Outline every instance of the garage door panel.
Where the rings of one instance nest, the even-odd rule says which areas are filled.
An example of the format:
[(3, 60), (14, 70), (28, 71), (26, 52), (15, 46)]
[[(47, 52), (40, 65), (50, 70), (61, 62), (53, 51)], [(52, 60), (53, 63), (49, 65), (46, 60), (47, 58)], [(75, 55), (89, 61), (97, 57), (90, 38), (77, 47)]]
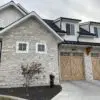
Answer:
[(93, 53), (91, 54), (92, 58), (92, 65), (93, 75), (93, 79), (98, 80), (100, 80), (100, 62), (99, 53)]
[(62, 80), (71, 80), (71, 74), (70, 61), (70, 56), (61, 56), (61, 74)]
[(83, 57), (79, 56), (75, 56), (71, 57), (71, 62), (72, 66), (71, 64), (72, 70), (72, 79), (75, 80), (83, 80), (84, 79), (84, 75), (83, 62)]
[(61, 53), (61, 58), (60, 56), (61, 63), (60, 61), (61, 65), (61, 74), (62, 80), (83, 80), (84, 79), (84, 75), (83, 60), (83, 53)]

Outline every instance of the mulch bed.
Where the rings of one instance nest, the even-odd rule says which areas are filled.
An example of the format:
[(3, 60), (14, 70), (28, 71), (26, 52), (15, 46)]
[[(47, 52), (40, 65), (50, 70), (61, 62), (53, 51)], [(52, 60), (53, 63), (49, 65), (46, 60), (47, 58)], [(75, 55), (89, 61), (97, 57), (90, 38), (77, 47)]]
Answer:
[(48, 86), (43, 86), (33, 87), (29, 87), (28, 92), (26, 92), (26, 88), (25, 87), (13, 88), (1, 88), (0, 90), (0, 94), (8, 95), (15, 96), (28, 99), (29, 100), (50, 100), (61, 91), (62, 87), (61, 89), (61, 86), (57, 85), (55, 86), (52, 88), (51, 88)]

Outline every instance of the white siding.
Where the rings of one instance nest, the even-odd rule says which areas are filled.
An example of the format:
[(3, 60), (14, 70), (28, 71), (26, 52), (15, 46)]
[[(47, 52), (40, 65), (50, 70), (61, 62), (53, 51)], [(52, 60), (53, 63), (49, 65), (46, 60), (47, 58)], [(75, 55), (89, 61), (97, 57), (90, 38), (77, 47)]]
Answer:
[(0, 11), (0, 27), (4, 27), (7, 26), (13, 22), (14, 22), (24, 16), (17, 10), (17, 9), (12, 6), (13, 7), (5, 8), (4, 10)]

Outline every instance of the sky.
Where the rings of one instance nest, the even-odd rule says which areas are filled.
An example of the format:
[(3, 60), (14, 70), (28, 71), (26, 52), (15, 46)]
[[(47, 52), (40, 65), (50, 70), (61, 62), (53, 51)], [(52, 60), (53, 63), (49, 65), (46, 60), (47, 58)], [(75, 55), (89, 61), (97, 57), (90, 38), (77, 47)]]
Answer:
[[(59, 17), (63, 17), (72, 18), (80, 19), (84, 22), (85, 21), (99, 21), (100, 23), (100, 0), (12, 0), (15, 1), (17, 3), (19, 3), (30, 12), (33, 11), (34, 11), (38, 14), (43, 18), (51, 19), (55, 19)], [(10, 0), (0, 0), (1, 1), (0, 4), (1, 5), (2, 5), (10, 1)]]

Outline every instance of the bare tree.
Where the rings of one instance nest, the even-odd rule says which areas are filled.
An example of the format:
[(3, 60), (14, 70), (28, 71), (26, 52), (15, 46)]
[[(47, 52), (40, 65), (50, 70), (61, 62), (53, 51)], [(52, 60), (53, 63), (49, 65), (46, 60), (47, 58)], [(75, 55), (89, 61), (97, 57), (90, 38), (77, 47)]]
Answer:
[[(25, 65), (23, 64), (21, 65), (22, 73), (23, 77), (24, 75), (25, 81), (24, 85), (26, 88), (26, 92), (28, 93), (28, 88), (30, 84), (30, 80), (32, 80), (32, 77), (36, 74), (40, 74), (38, 73), (42, 72), (42, 70), (40, 66), (41, 66), (41, 64), (36, 62), (31, 62), (33, 63)], [(30, 94), (26, 94), (28, 95)]]

